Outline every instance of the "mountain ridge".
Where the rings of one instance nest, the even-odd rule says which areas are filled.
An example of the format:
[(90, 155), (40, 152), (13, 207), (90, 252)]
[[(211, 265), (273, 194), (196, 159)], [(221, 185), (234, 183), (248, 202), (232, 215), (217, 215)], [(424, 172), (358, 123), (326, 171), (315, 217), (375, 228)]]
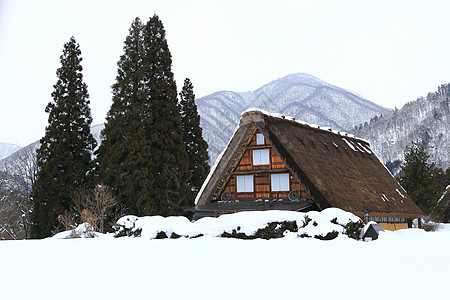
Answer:
[(201, 117), (201, 125), (204, 137), (209, 145), (210, 158), (212, 163), (225, 146), (239, 121), (241, 112), (251, 107), (257, 107), (264, 110), (292, 116), (299, 120), (332, 128), (341, 131), (349, 131), (356, 125), (367, 120), (376, 115), (389, 113), (390, 109), (383, 107), (368, 100), (349, 90), (338, 87), (306, 73), (294, 73), (272, 81), (253, 91), (241, 92), (221, 91), (196, 99), (198, 110)]
[(21, 147), (17, 145), (9, 143), (6, 143), (0, 142), (0, 160), (7, 157), (17, 151), (21, 149)]

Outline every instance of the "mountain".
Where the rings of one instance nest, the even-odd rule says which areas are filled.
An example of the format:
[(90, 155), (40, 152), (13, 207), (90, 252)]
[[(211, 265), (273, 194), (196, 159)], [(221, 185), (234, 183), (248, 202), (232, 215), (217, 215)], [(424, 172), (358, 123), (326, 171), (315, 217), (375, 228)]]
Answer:
[(359, 126), (352, 131), (352, 133), (369, 141), (371, 147), (381, 160), (389, 165), (397, 168), (390, 168), (394, 174), (398, 171), (398, 165), (403, 161), (405, 152), (411, 145), (412, 141), (420, 141), (424, 146), (430, 155), (430, 161), (435, 162), (437, 167), (445, 169), (450, 168), (450, 84), (440, 85), (437, 92), (430, 93), (425, 97), (421, 97), (404, 105), (401, 109), (395, 110), (392, 114), (385, 116), (372, 118), (371, 122)]
[(96, 141), (97, 142), (97, 146), (94, 150), (94, 153), (96, 149), (97, 150), (101, 143), (101, 131), (104, 129), (105, 125), (106, 124), (96, 124), (98, 125), (91, 126), (91, 133)]
[(14, 144), (2, 143), (0, 141), (0, 160), (6, 157), (7, 157), (20, 149), (21, 147), (18, 146)]
[(225, 147), (239, 121), (241, 113), (248, 108), (255, 107), (271, 112), (275, 112), (295, 117), (296, 119), (341, 131), (349, 131), (356, 125), (365, 121), (377, 115), (388, 114), (390, 110), (373, 103), (350, 91), (327, 83), (313, 76), (303, 73), (296, 73), (273, 81), (252, 92), (242, 92), (222, 91), (200, 98), (196, 100), (203, 130), (203, 135), (209, 146), (210, 160), (212, 164), (218, 155)]
[[(11, 169), (8, 171), (15, 173), (20, 170), (12, 170), (15, 168), (23, 166), (23, 163), (30, 165), (35, 161), (36, 151), (40, 146), (40, 141), (37, 141), (25, 147), (21, 148), (7, 156), (0, 158), (0, 171), (4, 171), (7, 168)], [(97, 142), (97, 148), (100, 144), (100, 138), (101, 132), (104, 128), (104, 124), (99, 124), (91, 127), (91, 132), (93, 136)], [(0, 143), (0, 147), (5, 144)]]

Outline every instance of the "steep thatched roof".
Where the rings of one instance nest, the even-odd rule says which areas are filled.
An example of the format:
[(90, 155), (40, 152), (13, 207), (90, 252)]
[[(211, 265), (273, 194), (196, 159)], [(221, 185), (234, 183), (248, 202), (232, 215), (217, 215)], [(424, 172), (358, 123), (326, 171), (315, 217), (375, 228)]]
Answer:
[(228, 180), (233, 169), (241, 158), (243, 153), (242, 149), (248, 145), (249, 139), (256, 129), (260, 130), (290, 170), (308, 191), (319, 208), (337, 207), (361, 216), (366, 209), (370, 214), (382, 217), (404, 217), (411, 218), (423, 215), (420, 210), (370, 149), (369, 144), (365, 141), (349, 136), (279, 117), (275, 117), (258, 111), (250, 111), (243, 114), (238, 128), (216, 166), (211, 172), (204, 184), (196, 200), (197, 205), (206, 204), (216, 200)]

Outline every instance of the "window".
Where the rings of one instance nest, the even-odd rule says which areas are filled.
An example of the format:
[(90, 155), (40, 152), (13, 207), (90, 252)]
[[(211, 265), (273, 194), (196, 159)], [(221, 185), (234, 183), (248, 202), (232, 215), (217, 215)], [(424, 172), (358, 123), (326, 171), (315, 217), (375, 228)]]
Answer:
[(253, 183), (253, 175), (246, 175), (244, 176), (236, 176), (237, 190), (238, 193), (251, 192), (255, 191), (254, 190)]
[(259, 145), (264, 145), (265, 143), (264, 137), (263, 134), (257, 134), (256, 137), (256, 144)]
[(270, 164), (269, 153), (269, 149), (264, 149), (262, 150), (253, 150), (253, 165), (266, 165)]
[(271, 177), (271, 190), (274, 191), (289, 191), (289, 174), (272, 174)]

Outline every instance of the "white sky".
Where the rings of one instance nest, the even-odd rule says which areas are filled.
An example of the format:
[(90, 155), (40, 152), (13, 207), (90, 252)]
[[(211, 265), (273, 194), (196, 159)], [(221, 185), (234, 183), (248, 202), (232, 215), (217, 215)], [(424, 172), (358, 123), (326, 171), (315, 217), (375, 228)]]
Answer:
[(438, 85), (450, 82), (450, 17), (450, 1), (405, 1), (379, 0), (368, 1), (330, 0), (226, 1), (144, 1), (80, 0), (74, 1), (0, 0), (0, 142), (13, 143), (24, 146), (43, 137), (48, 115), (43, 111), (50, 100), (63, 46), (73, 34), (79, 44), (82, 52), (85, 82), (88, 86), (94, 125), (103, 122), (111, 103), (111, 86), (114, 82), (117, 70), (115, 65), (123, 51), (123, 42), (133, 19), (139, 15), (144, 23), (155, 13), (159, 15), (164, 24), (170, 49), (173, 57), (173, 71), (180, 91), (184, 78), (188, 77), (192, 80), (197, 98), (220, 90), (247, 91), (256, 89), (268, 82), (292, 73), (305, 72), (333, 84), (353, 91), (374, 102), (387, 107), (397, 107), (437, 89)]

